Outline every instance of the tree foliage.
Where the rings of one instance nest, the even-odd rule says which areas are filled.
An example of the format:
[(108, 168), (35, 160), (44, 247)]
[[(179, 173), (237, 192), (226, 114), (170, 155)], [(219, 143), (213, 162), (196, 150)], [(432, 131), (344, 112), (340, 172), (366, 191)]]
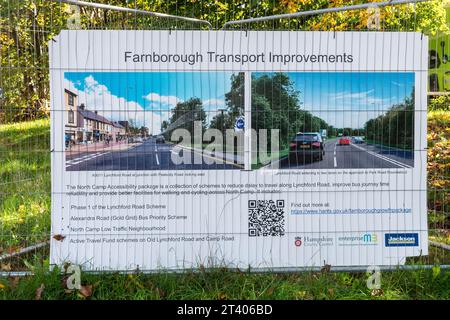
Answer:
[(40, 0), (36, 1), (14, 1), (0, 0), (0, 66), (1, 70), (0, 79), (0, 86), (2, 93), (0, 100), (0, 122), (41, 117), (47, 114), (49, 110), (49, 78), (47, 42), (58, 32), (65, 22), (63, 16), (55, 13), (59, 12), (60, 6), (49, 1)]
[[(445, 7), (447, 1), (437, 0), (427, 2), (384, 7), (379, 10), (380, 30), (405, 31), (422, 31), (433, 34), (437, 32), (447, 31)], [(304, 18), (298, 21), (303, 25), (313, 30), (334, 30), (338, 31), (359, 30), (367, 30), (369, 20), (376, 12), (372, 9), (365, 9), (323, 14)], [(328, 0), (282, 0), (281, 3), (291, 12), (314, 10), (323, 9), (330, 7), (340, 7), (359, 4), (368, 2), (369, 1)], [(371, 2), (385, 2), (385, 0), (376, 0)]]
[(172, 111), (172, 115), (169, 120), (169, 124), (176, 124), (176, 128), (172, 128), (168, 133), (168, 138), (174, 129), (186, 129), (190, 134), (193, 140), (194, 138), (194, 128), (195, 126), (194, 121), (201, 122), (202, 130), (202, 135), (204, 130), (206, 130), (206, 113), (203, 107), (202, 101), (199, 98), (193, 97), (186, 101), (179, 102)]
[(443, 230), (450, 229), (450, 195), (448, 191), (450, 187), (450, 113), (446, 110), (429, 111), (428, 118), (428, 132), (427, 136), (428, 148), (427, 152), (428, 186), (428, 206), (432, 213), (431, 217), (438, 218), (438, 223)]
[(224, 110), (220, 110), (218, 114), (212, 118), (209, 128), (214, 128), (223, 131), (229, 129), (234, 128), (235, 123), (238, 118), (244, 115), (244, 73), (238, 73), (236, 74), (232, 74), (231, 79), (231, 88), (229, 92), (225, 94), (225, 99), (226, 107)]
[(319, 117), (315, 116), (310, 112), (302, 109), (302, 104), (299, 97), (300, 92), (295, 89), (292, 81), (286, 73), (270, 73), (259, 76), (254, 76), (252, 80), (252, 128), (258, 131), (261, 129), (267, 129), (270, 141), (270, 129), (279, 129), (280, 143), (281, 148), (286, 148), (290, 140), (294, 137), (297, 132), (318, 132), (322, 129), (331, 129), (328, 123)]
[[(0, 118), (1, 122), (23, 120), (41, 117), (48, 115), (49, 101), (48, 42), (63, 29), (67, 29), (74, 20), (73, 6), (47, 0), (0, 0)], [(238, 19), (319, 9), (357, 4), (364, 1), (336, 0), (250, 0), (246, 1), (226, 0), (209, 1), (187, 0), (95, 0), (100, 3), (183, 16), (193, 17), (210, 21), (215, 28), (221, 28), (225, 22)], [(380, 13), (381, 30), (411, 31), (416, 30), (431, 33), (446, 31), (444, 0), (434, 0), (424, 3), (381, 8)], [(79, 7), (79, 29), (195, 29), (207, 27), (194, 23), (160, 18), (139, 14), (125, 13), (87, 7)], [(323, 30), (367, 30), (368, 10), (351, 11), (258, 23), (244, 27), (254, 29)]]
[(387, 112), (377, 117), (366, 122), (364, 130), (365, 128), (366, 139), (374, 142), (383, 144), (387, 146), (410, 150), (414, 150), (414, 89), (409, 97), (405, 98), (404, 102), (400, 104), (392, 106)]

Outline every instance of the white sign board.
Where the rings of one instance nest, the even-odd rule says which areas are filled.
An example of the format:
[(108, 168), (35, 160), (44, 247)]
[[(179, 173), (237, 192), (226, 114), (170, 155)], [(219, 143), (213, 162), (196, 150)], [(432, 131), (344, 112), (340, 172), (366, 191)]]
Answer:
[[(406, 257), (428, 254), (426, 190), (427, 37), (419, 33), (397, 32), (169, 31), (73, 31), (64, 32), (50, 42), (52, 161), (52, 219), (51, 264), (76, 263), (89, 270), (149, 270), (223, 266), (246, 268), (283, 268), (318, 266), (396, 265), (405, 263)], [(244, 126), (243, 130), (234, 130), (238, 119)], [(326, 140), (320, 133), (327, 131)]]

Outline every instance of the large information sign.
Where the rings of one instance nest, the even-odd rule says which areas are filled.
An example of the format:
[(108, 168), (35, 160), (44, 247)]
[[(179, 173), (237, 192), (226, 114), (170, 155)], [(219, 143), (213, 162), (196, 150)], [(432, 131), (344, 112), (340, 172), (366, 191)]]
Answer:
[(428, 254), (426, 206), (426, 139), (427, 37), (419, 33), (395, 32), (161, 31), (73, 31), (64, 31), (50, 42), (52, 161), (52, 219), (51, 264), (76, 263), (88, 270), (151, 270), (225, 266), (229, 267), (282, 268), (318, 266), (396, 265), (405, 263), (407, 257)]

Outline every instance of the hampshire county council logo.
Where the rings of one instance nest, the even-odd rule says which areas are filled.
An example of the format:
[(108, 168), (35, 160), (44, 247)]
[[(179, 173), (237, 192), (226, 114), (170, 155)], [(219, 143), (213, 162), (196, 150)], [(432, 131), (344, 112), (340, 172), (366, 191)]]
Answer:
[(408, 246), (418, 246), (418, 233), (388, 233), (386, 234), (385, 235), (385, 246), (389, 247)]
[(305, 246), (316, 246), (314, 247), (323, 246), (329, 246), (333, 245), (333, 242), (334, 238), (326, 236), (305, 236), (301, 237), (295, 237), (295, 239), (294, 243), (296, 247)]

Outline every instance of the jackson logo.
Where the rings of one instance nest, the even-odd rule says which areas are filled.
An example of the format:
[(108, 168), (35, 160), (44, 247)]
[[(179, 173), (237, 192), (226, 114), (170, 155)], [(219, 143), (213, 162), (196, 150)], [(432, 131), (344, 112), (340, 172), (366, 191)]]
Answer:
[(418, 233), (388, 233), (386, 234), (385, 235), (385, 246), (389, 247), (410, 246), (418, 246)]
[(294, 244), (296, 245), (294, 246), (300, 247), (302, 244), (302, 238), (300, 237), (296, 237), (295, 240)]

